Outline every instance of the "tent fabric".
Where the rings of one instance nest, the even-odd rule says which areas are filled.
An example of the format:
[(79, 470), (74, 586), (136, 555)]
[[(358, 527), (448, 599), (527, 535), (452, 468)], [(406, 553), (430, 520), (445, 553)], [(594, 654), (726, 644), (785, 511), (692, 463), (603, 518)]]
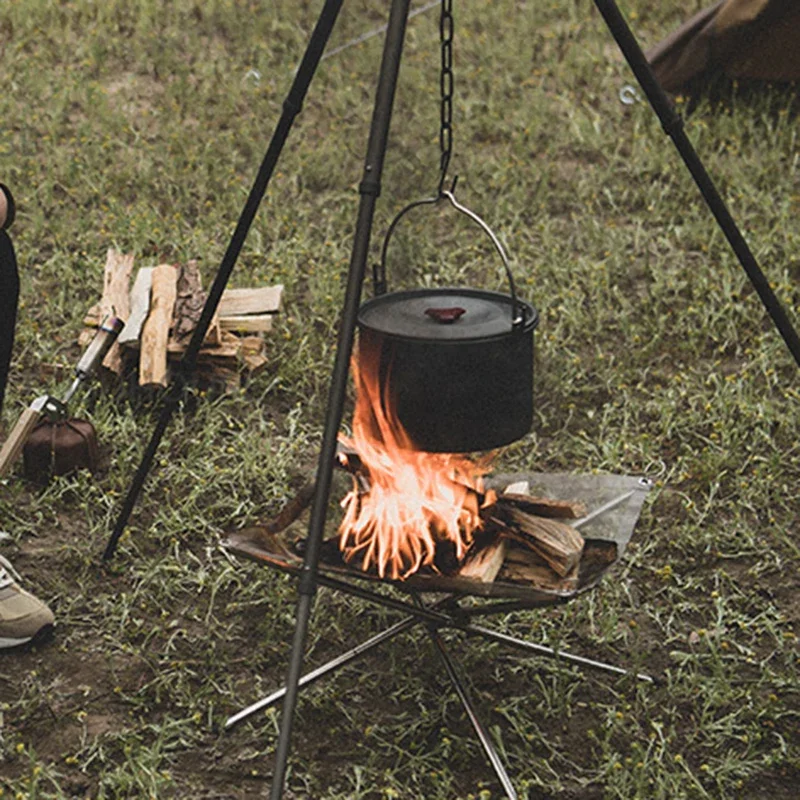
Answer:
[(647, 52), (646, 56), (660, 84), (667, 92), (681, 92), (700, 82), (723, 75), (732, 79), (750, 79), (777, 82), (800, 81), (800, 3), (795, 0), (720, 0), (713, 5), (697, 13), (661, 42)]

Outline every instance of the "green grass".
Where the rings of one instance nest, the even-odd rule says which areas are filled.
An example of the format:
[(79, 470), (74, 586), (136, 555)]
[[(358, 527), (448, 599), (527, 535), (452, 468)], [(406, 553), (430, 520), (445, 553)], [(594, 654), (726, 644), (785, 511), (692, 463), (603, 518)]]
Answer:
[[(618, 90), (633, 79), (589, 0), (543, 3), (500, 1), (457, 4), (455, 153), (459, 198), (492, 224), (508, 247), (521, 292), (542, 314), (536, 337), (536, 421), (531, 434), (500, 452), (496, 469), (651, 474), (657, 481), (623, 565), (599, 590), (559, 609), (514, 614), (494, 622), (506, 632), (667, 677), (657, 689), (568, 669), (451, 635), (481, 712), (523, 798), (790, 798), (800, 778), (800, 688), (797, 675), (800, 436), (797, 369), (649, 106), (620, 104)], [(154, 422), (155, 409), (119, 388), (94, 386), (73, 407), (97, 427), (107, 464), (100, 475), (57, 479), (43, 491), (24, 483), (19, 471), (2, 482), (0, 524), (13, 538), (3, 550), (59, 618), (53, 642), (0, 660), (0, 796), (25, 798), (246, 798), (266, 795), (277, 737), (278, 713), (272, 710), (226, 735), (219, 728), (227, 716), (282, 684), (294, 625), (295, 584), (287, 578), (229, 557), (219, 546), (226, 532), (272, 515), (314, 469), (321, 435), (381, 43), (378, 36), (323, 62), (233, 274), (232, 286), (284, 283), (287, 308), (268, 342), (269, 366), (235, 395), (199, 397), (175, 416), (115, 560), (106, 570), (98, 562)], [(21, 269), (22, 299), (4, 427), (39, 393), (61, 391), (76, 359), (82, 315), (98, 298), (107, 248), (135, 253), (137, 265), (198, 258), (209, 283), (232, 234), (321, 2), (8, 1), (0, 18), (0, 179), (13, 189), (19, 206), (13, 234)], [(495, 798), (501, 794), (422, 629), (301, 695), (287, 787), (296, 798)], [(686, 129), (796, 327), (800, 324), (800, 173), (793, 95), (760, 93), (716, 107), (703, 103), (685, 120)], [(403, 204), (435, 190), (438, 159), (437, 11), (410, 21), (370, 259), (377, 258), (387, 223)], [(398, 231), (387, 267), (393, 288), (456, 283), (503, 289), (502, 270), (480, 235), (449, 212), (419, 212)], [(321, 589), (309, 633), (308, 665), (318, 665), (395, 620), (395, 615)], [(628, 0), (622, 7), (645, 47), (657, 42), (690, 13), (684, 4)], [(384, 22), (385, 2), (346, 1), (332, 48)]]

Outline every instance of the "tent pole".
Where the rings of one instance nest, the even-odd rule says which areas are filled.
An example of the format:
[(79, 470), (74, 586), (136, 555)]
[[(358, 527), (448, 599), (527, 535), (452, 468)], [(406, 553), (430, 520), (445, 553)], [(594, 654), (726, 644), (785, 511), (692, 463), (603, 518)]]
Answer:
[(614, 0), (593, 0), (632, 70), (667, 135), (671, 138), (712, 213), (796, 362), (800, 367), (800, 340), (785, 311), (770, 285), (684, 130), (682, 120), (656, 78), (643, 52)]

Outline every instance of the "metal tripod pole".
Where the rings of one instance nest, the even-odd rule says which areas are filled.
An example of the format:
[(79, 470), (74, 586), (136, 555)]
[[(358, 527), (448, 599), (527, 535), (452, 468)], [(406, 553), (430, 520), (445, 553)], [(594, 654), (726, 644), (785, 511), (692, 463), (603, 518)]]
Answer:
[(596, 5), (662, 125), (663, 129), (672, 140), (708, 206), (798, 365), (800, 367), (800, 339), (781, 304), (775, 295), (749, 247), (686, 134), (680, 117), (658, 82), (643, 52), (614, 0), (594, 0)]
[(361, 195), (344, 303), (328, 400), (327, 415), (316, 478), (317, 489), (312, 507), (304, 563), (300, 573), (295, 627), (270, 796), (271, 800), (282, 798), (294, 714), (302, 668), (312, 600), (316, 590), (320, 555), (338, 436), (342, 417), (358, 312), (366, 267), (375, 205), (380, 192), (383, 166), (404, 40), (410, 0), (393, 0), (391, 7), (377, 87), (363, 176), (359, 189)]
[(159, 444), (179, 403), (188, 379), (195, 367), (197, 356), (257, 211), (289, 134), (295, 118), (301, 111), (303, 102), (343, 3), (343, 0), (326, 0), (292, 85), (283, 105), (282, 113), (218, 271), (191, 339), (165, 398), (161, 413), (128, 492), (103, 555), (105, 561), (112, 557), (151, 467)]

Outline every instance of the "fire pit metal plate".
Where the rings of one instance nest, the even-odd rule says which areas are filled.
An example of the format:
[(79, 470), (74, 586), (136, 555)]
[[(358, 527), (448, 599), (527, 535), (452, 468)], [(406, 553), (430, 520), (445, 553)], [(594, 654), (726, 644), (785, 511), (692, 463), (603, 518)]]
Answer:
[[(494, 598), (515, 599), (535, 605), (563, 603), (593, 587), (621, 558), (630, 540), (651, 484), (647, 479), (633, 476), (611, 475), (577, 475), (565, 473), (520, 473), (494, 475), (487, 483), (499, 491), (511, 483), (524, 480), (529, 482), (531, 494), (553, 499), (580, 500), (586, 505), (588, 512), (586, 518), (572, 522), (585, 539), (584, 553), (580, 563), (577, 587), (566, 590), (549, 589), (527, 583), (496, 580), (490, 584), (467, 578), (431, 573), (418, 573), (402, 581), (390, 581), (348, 566), (329, 554), (335, 547), (324, 548), (319, 567), (320, 573), (339, 578), (344, 577), (391, 584), (402, 591), (457, 594)], [(255, 527), (230, 534), (224, 545), (231, 552), (263, 563), (284, 572), (299, 573), (304, 561), (284, 537), (269, 534), (263, 528)]]

